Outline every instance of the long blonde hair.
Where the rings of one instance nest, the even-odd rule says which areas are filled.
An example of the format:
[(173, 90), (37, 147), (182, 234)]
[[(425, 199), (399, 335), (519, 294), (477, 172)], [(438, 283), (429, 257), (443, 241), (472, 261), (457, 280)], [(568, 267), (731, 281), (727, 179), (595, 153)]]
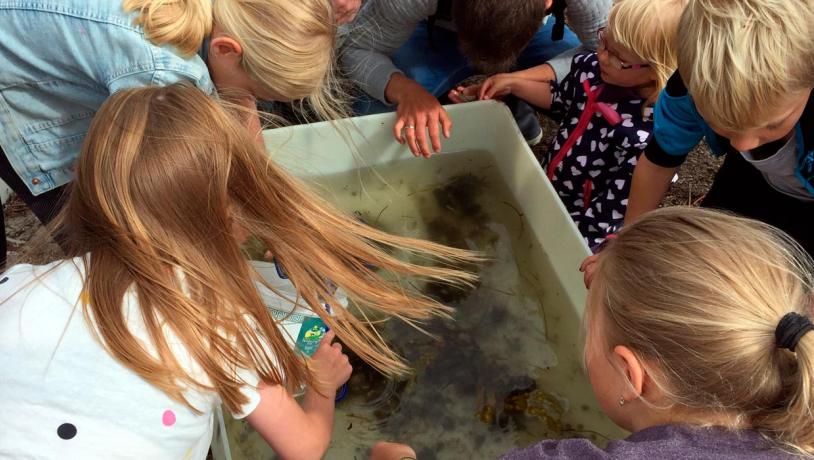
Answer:
[[(451, 309), (413, 291), (397, 278), (403, 276), (453, 283), (472, 283), (474, 276), (449, 268), (449, 264), (473, 260), (470, 253), (424, 241), (393, 236), (366, 226), (338, 212), (273, 163), (240, 124), (216, 102), (189, 85), (131, 89), (111, 95), (95, 117), (76, 166), (76, 179), (72, 184), (67, 204), (58, 218), (57, 231), (67, 236), (68, 257), (86, 257), (87, 319), (113, 357), (176, 400), (185, 401), (182, 391), (187, 386), (217, 392), (231, 410), (245, 402), (235, 368), (255, 370), (263, 381), (294, 386), (313, 381), (304, 358), (291, 348), (263, 303), (253, 282), (258, 278), (245, 259), (232, 231), (234, 224), (261, 239), (285, 269), (302, 302), (330, 326), (343, 343), (376, 368), (389, 375), (406, 372), (407, 366), (386, 344), (368, 321), (362, 321), (339, 305), (332, 286), (339, 286), (362, 312), (398, 317), (410, 323), (449, 314)], [(158, 355), (152, 356), (130, 331), (123, 314), (123, 296), (131, 289), (137, 294), (142, 317)], [(184, 372), (171, 351), (164, 332), (174, 333), (203, 369), (212, 384), (198, 381)], [(389, 255), (389, 250), (401, 250), (438, 261), (436, 266), (419, 266)], [(326, 315), (325, 304), (331, 306), (335, 316)], [(387, 280), (376, 269), (391, 275)]]
[(689, 0), (615, 0), (609, 14), (607, 28), (614, 41), (648, 63), (656, 74), (655, 91), (648, 99), (648, 104), (653, 104), (675, 70), (677, 65), (675, 46), (675, 39), (681, 13)]
[(347, 115), (345, 96), (336, 79), (334, 48), (337, 29), (330, 0), (219, 0), (214, 3), (210, 0), (125, 0), (122, 7), (127, 11), (137, 12), (135, 22), (152, 42), (158, 45), (171, 45), (187, 56), (194, 54), (212, 30), (213, 22), (218, 24), (225, 34), (237, 41), (243, 49), (242, 67), (253, 80), (260, 83), (267, 91), (286, 100), (306, 100), (317, 114), (327, 120), (341, 118)]
[(814, 2), (810, 0), (691, 0), (681, 19), (676, 49), (678, 54), (679, 71), (700, 114), (715, 128), (735, 132), (762, 127), (768, 122), (784, 99), (796, 92), (814, 88)]
[(775, 342), (775, 330), (781, 318), (791, 312), (812, 317), (814, 284), (811, 260), (788, 236), (766, 224), (713, 211), (695, 208), (671, 207), (652, 212), (620, 232), (618, 239), (612, 240), (601, 254), (589, 297), (589, 320), (599, 308), (605, 320), (600, 335), (608, 348), (624, 344), (636, 353), (655, 382), (678, 408), (711, 412), (732, 417), (733, 427), (744, 426), (756, 429), (779, 443), (808, 454), (814, 454), (814, 332), (802, 337), (794, 352), (779, 348)]

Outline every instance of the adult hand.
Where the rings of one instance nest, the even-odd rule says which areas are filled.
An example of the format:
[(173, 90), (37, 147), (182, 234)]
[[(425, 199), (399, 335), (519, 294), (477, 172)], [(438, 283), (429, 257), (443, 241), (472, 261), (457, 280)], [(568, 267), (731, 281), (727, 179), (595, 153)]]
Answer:
[(361, 5), (361, 0), (332, 0), (332, 5), (336, 23), (340, 25), (352, 22), (359, 10)]
[[(400, 74), (393, 74), (386, 90), (387, 99), (397, 104), (397, 121), (393, 129), (394, 136), (399, 143), (406, 144), (415, 156), (431, 157), (432, 152), (439, 152), (441, 148), (440, 136), (442, 131), (445, 138), (449, 138), (451, 134), (452, 122), (444, 109), (436, 98), (417, 83)], [(432, 146), (430, 150), (430, 142)]]
[(464, 103), (478, 100), (478, 97), (482, 84), (474, 84), (476, 85), (465, 86), (459, 86), (451, 90), (448, 94), (449, 99), (454, 103)]
[(319, 346), (312, 356), (313, 372), (317, 382), (320, 386), (319, 391), (322, 395), (323, 393), (332, 394), (351, 377), (352, 367), (349, 363), (348, 357), (343, 353), (341, 344), (337, 343), (332, 343), (335, 338), (335, 333), (332, 331), (328, 331), (321, 341)]
[(518, 81), (517, 77), (507, 73), (495, 75), (486, 79), (481, 86), (477, 97), (482, 100), (492, 99), (502, 97), (512, 93), (512, 85)]

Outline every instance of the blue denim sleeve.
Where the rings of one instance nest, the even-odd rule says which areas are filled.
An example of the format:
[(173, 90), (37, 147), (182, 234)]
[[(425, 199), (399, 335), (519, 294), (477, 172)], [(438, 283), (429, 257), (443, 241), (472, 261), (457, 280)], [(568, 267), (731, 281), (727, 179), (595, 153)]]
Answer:
[(187, 61), (180, 58), (172, 65), (159, 65), (152, 69), (129, 73), (108, 81), (108, 89), (111, 94), (123, 89), (147, 86), (167, 86), (179, 82), (190, 82), (211, 97), (217, 92), (210, 77), (205, 63), (197, 57)]

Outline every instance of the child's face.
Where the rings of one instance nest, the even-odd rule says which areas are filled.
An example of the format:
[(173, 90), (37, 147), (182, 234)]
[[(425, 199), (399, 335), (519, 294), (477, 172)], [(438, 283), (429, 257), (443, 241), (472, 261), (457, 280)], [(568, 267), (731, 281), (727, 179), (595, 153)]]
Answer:
[[(794, 134), (795, 125), (800, 119), (809, 99), (812, 90), (808, 89), (791, 95), (784, 100), (779, 102), (775, 110), (770, 111), (771, 114), (765, 124), (759, 127), (737, 132), (718, 128), (711, 122), (710, 127), (717, 133), (729, 139), (734, 148), (743, 152), (752, 150), (762, 145), (789, 137)], [(705, 117), (705, 119), (714, 119), (714, 117)]]
[(601, 29), (599, 44), (597, 51), (602, 80), (609, 84), (624, 87), (638, 87), (647, 85), (655, 81), (655, 75), (653, 69), (644, 61), (616, 43), (608, 31)]

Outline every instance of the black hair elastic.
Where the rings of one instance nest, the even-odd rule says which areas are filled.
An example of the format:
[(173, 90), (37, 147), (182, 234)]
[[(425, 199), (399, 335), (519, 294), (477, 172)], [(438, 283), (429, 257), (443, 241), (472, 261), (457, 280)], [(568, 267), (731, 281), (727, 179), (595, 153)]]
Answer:
[(775, 334), (776, 343), (777, 347), (794, 352), (797, 345), (802, 337), (807, 333), (814, 330), (814, 325), (809, 318), (794, 312), (792, 312), (783, 316), (776, 327)]
[(553, 15), (555, 19), (555, 23), (552, 30), (552, 41), (559, 41), (564, 38), (565, 22), (565, 11), (567, 7), (567, 2), (564, 0), (554, 0), (550, 9), (547, 13), (549, 13)]

